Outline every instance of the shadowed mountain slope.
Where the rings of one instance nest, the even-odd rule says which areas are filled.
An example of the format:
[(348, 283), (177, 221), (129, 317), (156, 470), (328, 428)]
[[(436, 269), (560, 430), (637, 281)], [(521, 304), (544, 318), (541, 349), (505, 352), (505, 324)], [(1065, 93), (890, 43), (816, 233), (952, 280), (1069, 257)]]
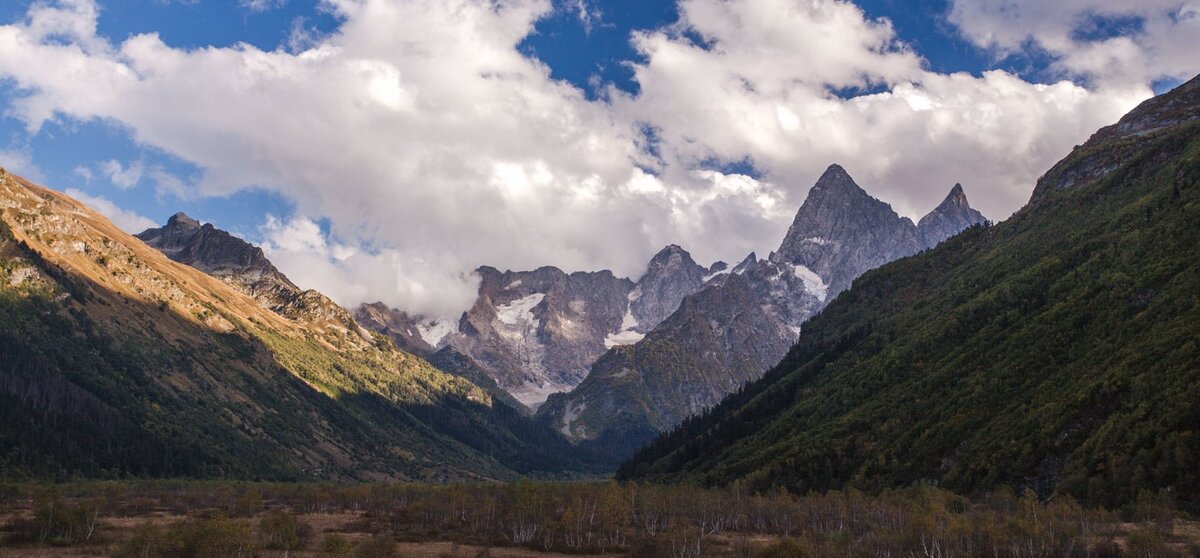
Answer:
[(871, 490), (928, 482), (966, 493), (1008, 485), (1048, 494), (1068, 494), (1099, 504), (1116, 505), (1132, 501), (1140, 490), (1168, 489), (1185, 507), (1200, 508), (1200, 236), (1200, 77), (1163, 96), (1147, 101), (1115, 125), (1102, 129), (1041, 178), (1027, 207), (995, 227), (975, 227), (927, 252), (870, 271), (807, 324), (795, 348), (763, 378), (658, 439), (621, 468), (620, 478), (719, 485), (741, 480), (756, 490), (779, 486), (801, 492), (847, 486)]

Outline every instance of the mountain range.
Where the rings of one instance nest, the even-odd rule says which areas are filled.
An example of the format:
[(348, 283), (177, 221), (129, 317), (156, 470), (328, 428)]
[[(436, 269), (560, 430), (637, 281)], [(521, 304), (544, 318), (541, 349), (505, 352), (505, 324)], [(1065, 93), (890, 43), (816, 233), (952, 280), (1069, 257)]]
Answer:
[(577, 443), (584, 442), (614, 459), (623, 458), (658, 433), (711, 406), (749, 380), (757, 379), (783, 356), (807, 319), (863, 271), (928, 247), (985, 219), (969, 205), (961, 186), (957, 184), (942, 203), (916, 225), (861, 189), (842, 167), (833, 164), (814, 185), (778, 250), (762, 261), (752, 253), (733, 269), (722, 261), (705, 268), (680, 246), (669, 245), (653, 256), (637, 282), (606, 271), (566, 273), (551, 266), (525, 272), (503, 271), (486, 266), (476, 269), (481, 282), (475, 304), (454, 324), (446, 320), (430, 320), (378, 303), (360, 305), (352, 316), (316, 291), (301, 291), (268, 262), (261, 250), (225, 232), (178, 213), (165, 226), (136, 235), (171, 258), (211, 274), (256, 298), (263, 307), (292, 318), (315, 314), (347, 331), (371, 330), (389, 336), (397, 346), (481, 387), (495, 400), (524, 413), (536, 407), (539, 421)]
[(1165, 491), (1188, 509), (1200, 509), (1200, 278), (1200, 76), (1159, 97), (1148, 100), (1118, 122), (1097, 132), (1039, 179), (1027, 206), (996, 226), (973, 228), (923, 253), (869, 271), (807, 323), (796, 345), (763, 377), (655, 440), (621, 468), (619, 478), (718, 485), (740, 482), (750, 490), (782, 488), (801, 493), (849, 486), (870, 491), (930, 482), (965, 494), (1005, 486), (1033, 490), (1043, 497), (1069, 495), (1092, 504), (1114, 506), (1134, 501), (1141, 491)]
[(191, 477), (364, 480), (509, 480), (524, 476), (571, 478), (604, 474), (634, 452), (617, 473), (623, 479), (807, 491), (850, 486), (871, 491), (926, 482), (969, 493), (1006, 485), (1108, 505), (1128, 503), (1142, 490), (1166, 489), (1200, 510), (1197, 342), (1200, 337), (1200, 84), (1200, 77), (1142, 105), (1077, 148), (1040, 178), (1026, 207), (996, 226), (970, 207), (960, 184), (916, 224), (869, 195), (839, 165), (831, 165), (813, 186), (776, 251), (761, 259), (753, 252), (736, 264), (700, 265), (679, 245), (657, 252), (637, 281), (610, 272), (506, 271), (481, 266), (478, 297), (458, 320), (428, 319), (377, 303), (346, 310), (318, 291), (301, 289), (274, 266), (261, 249), (209, 224), (176, 213), (165, 225), (130, 237), (78, 201), (0, 170), (0, 423), (0, 473), (10, 477)]
[(778, 363), (802, 331), (802, 324), (868, 269), (936, 245), (950, 235), (985, 222), (982, 215), (969, 207), (961, 186), (957, 184), (942, 203), (916, 225), (861, 189), (841, 166), (833, 165), (816, 182), (777, 251), (761, 261), (752, 253), (732, 269), (712, 274), (697, 292), (685, 297), (677, 310), (633, 345), (613, 348), (596, 362), (587, 378), (569, 393), (551, 396), (537, 416), (575, 440), (589, 440), (617, 455), (627, 455), (662, 431), (711, 406)]
[(684, 249), (674, 245), (666, 247), (653, 257), (640, 281), (617, 277), (610, 271), (566, 273), (550, 265), (531, 271), (500, 271), (486, 265), (475, 270), (481, 281), (475, 302), (456, 322), (444, 319), (432, 320), (378, 303), (360, 305), (354, 314), (363, 325), (390, 337), (401, 347), (417, 354), (430, 355), (443, 351), (486, 375), (527, 407), (537, 408), (549, 395), (571, 389), (582, 381), (593, 363), (611, 347), (635, 342), (677, 308), (684, 296), (698, 291), (706, 277), (726, 267), (721, 261), (708, 268), (698, 265)]

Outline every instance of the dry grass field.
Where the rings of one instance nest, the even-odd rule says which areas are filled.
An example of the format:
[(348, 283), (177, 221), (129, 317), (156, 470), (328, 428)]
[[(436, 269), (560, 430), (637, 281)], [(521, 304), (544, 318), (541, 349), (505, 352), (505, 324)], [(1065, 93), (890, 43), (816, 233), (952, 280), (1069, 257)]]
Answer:
[(262, 557), (432, 558), (610, 556), (663, 556), (672, 558), (806, 556), (1054, 557), (1081, 558), (1184, 558), (1200, 556), (1200, 524), (1177, 510), (1169, 494), (1145, 494), (1135, 506), (1116, 512), (1088, 509), (1068, 500), (1039, 501), (1032, 495), (1001, 492), (971, 499), (928, 487), (869, 496), (852, 491), (807, 496), (746, 494), (735, 488), (721, 490), (600, 483), (538, 483), (454, 485), (364, 485), (272, 484), (186, 481), (150, 482), (92, 482), (61, 485), (0, 485), (0, 558), (39, 557), (189, 558)]

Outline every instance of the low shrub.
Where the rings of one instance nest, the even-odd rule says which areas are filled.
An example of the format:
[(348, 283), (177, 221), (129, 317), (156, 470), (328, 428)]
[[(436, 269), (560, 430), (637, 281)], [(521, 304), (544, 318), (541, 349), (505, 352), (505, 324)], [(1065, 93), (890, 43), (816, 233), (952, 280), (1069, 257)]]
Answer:
[(354, 558), (394, 558), (398, 556), (397, 547), (396, 543), (391, 537), (379, 535), (360, 543), (356, 548), (354, 552)]
[(259, 523), (259, 534), (262, 545), (268, 549), (285, 551), (285, 557), (288, 552), (305, 548), (309, 543), (312, 536), (312, 527), (300, 520), (293, 514), (281, 511), (273, 511), (264, 515)]

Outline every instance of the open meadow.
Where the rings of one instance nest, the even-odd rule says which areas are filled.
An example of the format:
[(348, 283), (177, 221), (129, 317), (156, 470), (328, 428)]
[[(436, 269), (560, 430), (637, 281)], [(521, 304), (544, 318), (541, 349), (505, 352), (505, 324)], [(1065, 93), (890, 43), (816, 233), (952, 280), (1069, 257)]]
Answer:
[(970, 499), (928, 486), (869, 496), (853, 491), (801, 496), (785, 493), (751, 494), (736, 486), (723, 490), (610, 483), (536, 483), (453, 485), (352, 485), (161, 481), (157, 482), (93, 482), (53, 485), (6, 485), (0, 493), (0, 555), (6, 558), (110, 556), (119, 558), (190, 557), (419, 557), (658, 556), (684, 558), (718, 556), (1143, 557), (1200, 556), (1200, 523), (1179, 516), (1169, 493), (1144, 493), (1133, 506), (1119, 511), (1092, 510), (1064, 498), (1042, 503), (1031, 493), (998, 492)]

